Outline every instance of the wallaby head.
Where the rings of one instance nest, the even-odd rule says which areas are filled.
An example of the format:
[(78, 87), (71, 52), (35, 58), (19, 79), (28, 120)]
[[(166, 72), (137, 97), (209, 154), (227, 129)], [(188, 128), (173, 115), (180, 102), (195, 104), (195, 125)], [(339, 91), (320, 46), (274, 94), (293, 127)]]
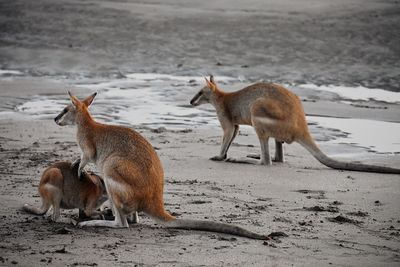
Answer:
[(95, 93), (89, 96), (82, 101), (81, 101), (76, 97), (73, 95), (68, 91), (69, 97), (70, 95), (71, 104), (67, 105), (59, 115), (54, 119), (57, 124), (61, 126), (70, 125), (74, 125), (76, 122), (77, 114), (80, 114), (86, 111), (93, 101), (97, 93)]
[(205, 86), (194, 96), (190, 102), (191, 105), (196, 106), (203, 104), (210, 103), (211, 103), (213, 96), (217, 94), (220, 91), (212, 75), (211, 75), (209, 80), (205, 77), (206, 82), (206, 86)]

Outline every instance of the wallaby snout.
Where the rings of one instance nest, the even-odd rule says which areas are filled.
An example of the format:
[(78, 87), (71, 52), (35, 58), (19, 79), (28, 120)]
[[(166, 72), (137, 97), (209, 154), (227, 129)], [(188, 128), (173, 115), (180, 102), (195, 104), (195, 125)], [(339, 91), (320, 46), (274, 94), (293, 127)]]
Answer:
[(61, 118), (64, 114), (63, 112), (61, 113), (54, 118), (55, 123), (58, 125), (59, 125), (59, 122)]
[(54, 120), (57, 125), (63, 126), (66, 124), (62, 123), (64, 120), (63, 118), (68, 112), (69, 111), (67, 107), (63, 109), (54, 119)]
[(201, 93), (198, 93), (191, 99), (190, 104), (193, 106), (197, 106), (198, 104), (197, 105), (196, 100), (199, 98), (200, 94)]
[(59, 116), (58, 116), (54, 118), (55, 123), (58, 125), (59, 125)]

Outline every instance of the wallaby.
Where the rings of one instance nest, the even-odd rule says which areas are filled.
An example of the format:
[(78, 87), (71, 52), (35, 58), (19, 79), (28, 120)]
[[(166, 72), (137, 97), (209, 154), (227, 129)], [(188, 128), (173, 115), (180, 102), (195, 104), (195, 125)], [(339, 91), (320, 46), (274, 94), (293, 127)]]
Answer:
[(199, 230), (224, 233), (256, 239), (269, 239), (269, 236), (254, 233), (237, 226), (209, 221), (177, 219), (164, 209), (163, 195), (164, 177), (162, 164), (155, 150), (149, 142), (137, 132), (127, 127), (103, 124), (95, 121), (89, 113), (88, 108), (95, 98), (96, 92), (82, 101), (69, 93), (72, 104), (68, 105), (54, 120), (60, 126), (77, 124), (77, 140), (82, 152), (80, 164), (78, 169), (79, 173), (88, 162), (95, 163), (99, 171), (101, 170), (115, 219), (114, 221), (95, 220), (78, 223), (82, 226), (129, 227), (127, 216), (136, 212), (142, 211), (159, 222), (166, 227), (191, 230)]
[(108, 198), (102, 179), (97, 175), (91, 172), (86, 172), (82, 181), (78, 177), (78, 164), (74, 165), (67, 161), (59, 161), (48, 167), (42, 174), (38, 189), (42, 200), (42, 206), (38, 208), (26, 204), (23, 206), (23, 210), (38, 215), (44, 215), (52, 205), (53, 211), (51, 218), (54, 221), (63, 221), (60, 217), (60, 209), (73, 209), (78, 208), (80, 211), (80, 217), (82, 217), (82, 210), (87, 217), (97, 214), (95, 210), (103, 204)]
[[(400, 169), (349, 162), (343, 162), (332, 159), (323, 153), (316, 144), (309, 132), (304, 111), (299, 97), (282, 86), (271, 83), (257, 83), (235, 92), (225, 92), (220, 89), (211, 75), (209, 80), (206, 79), (206, 86), (201, 89), (193, 98), (190, 102), (191, 105), (196, 106), (206, 103), (210, 103), (214, 106), (223, 131), (223, 139), (221, 149), (219, 155), (211, 158), (211, 160), (220, 161), (225, 161), (237, 163), (245, 163), (267, 165), (271, 165), (271, 158), (269, 152), (269, 138), (275, 138), (275, 156), (274, 161), (280, 162), (284, 162), (283, 143), (287, 143), (298, 142), (310, 152), (318, 161), (327, 166), (336, 169), (355, 171), (400, 174)], [(260, 142), (261, 148), (260, 160), (246, 158), (242, 159), (227, 158), (227, 152), (239, 129), (239, 125), (250, 125), (254, 128)]]

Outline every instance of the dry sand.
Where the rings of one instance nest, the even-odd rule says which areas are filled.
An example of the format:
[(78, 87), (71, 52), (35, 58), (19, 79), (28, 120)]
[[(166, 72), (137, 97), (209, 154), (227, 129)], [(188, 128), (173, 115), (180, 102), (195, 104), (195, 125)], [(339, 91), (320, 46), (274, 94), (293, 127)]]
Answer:
[[(236, 224), (260, 233), (285, 232), (289, 237), (264, 242), (214, 233), (164, 229), (141, 213), (141, 223), (128, 229), (80, 229), (70, 225), (53, 223), (42, 217), (28, 215), (18, 210), (25, 203), (40, 205), (37, 187), (40, 175), (46, 166), (57, 160), (75, 160), (80, 153), (73, 128), (60, 128), (51, 120), (35, 120), (29, 117), (12, 115), (0, 120), (0, 265), (41, 266), (205, 266), (251, 266), (400, 266), (400, 176), (338, 171), (323, 166), (297, 144), (286, 146), (287, 162), (267, 167), (213, 162), (207, 159), (219, 151), (221, 133), (219, 129), (192, 128), (188, 131), (162, 131), (158, 133), (139, 126), (131, 126), (139, 131), (156, 147), (165, 169), (165, 201), (167, 209), (180, 218), (206, 219)], [(244, 7), (239, 1), (213, 1), (213, 6), (197, 2), (175, 1), (127, 3), (116, 1), (41, 1), (1, 1), (1, 40), (0, 51), (2, 68), (20, 69), (28, 77), (17, 79), (2, 78), (0, 82), (0, 111), (7, 111), (37, 95), (57, 95), (66, 98), (64, 87), (53, 81), (52, 76), (64, 75), (68, 78), (80, 76), (114, 75), (120, 71), (170, 72), (183, 74), (211, 72), (230, 74), (288, 82), (361, 84), (388, 89), (398, 88), (399, 59), (397, 26), (399, 5), (396, 1), (318, 1), (304, 0), (294, 7), (287, 1), (252, 1)], [(318, 99), (314, 102), (305, 102), (306, 111), (313, 114), (340, 115), (398, 121), (398, 105), (379, 104), (388, 109), (357, 108)], [(235, 141), (230, 151), (231, 157), (260, 152), (258, 142), (254, 134), (243, 131)], [(399, 167), (399, 156), (382, 155), (364, 160)], [(63, 216), (76, 217), (76, 211), (64, 211)], [(75, 88), (83, 96), (88, 90)], [(239, 62), (238, 55), (243, 55), (243, 62)], [(312, 43), (312, 49), (305, 48)]]

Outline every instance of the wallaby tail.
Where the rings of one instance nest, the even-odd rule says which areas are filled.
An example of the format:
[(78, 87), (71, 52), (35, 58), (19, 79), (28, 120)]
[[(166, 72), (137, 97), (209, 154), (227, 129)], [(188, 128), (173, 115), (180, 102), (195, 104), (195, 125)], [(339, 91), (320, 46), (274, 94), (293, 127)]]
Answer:
[(168, 228), (182, 229), (187, 230), (195, 230), (213, 232), (229, 234), (253, 239), (266, 240), (270, 239), (270, 236), (262, 235), (252, 232), (240, 227), (228, 224), (209, 221), (201, 220), (177, 219), (168, 212), (164, 210), (163, 205), (151, 205), (145, 212), (150, 216), (160, 222), (160, 224)]
[(24, 204), (22, 208), (25, 211), (32, 214), (39, 215), (44, 215), (48, 210), (50, 208), (43, 204), (40, 208), (35, 207), (28, 204)]
[(166, 221), (161, 224), (169, 228), (181, 229), (190, 230), (195, 230), (213, 232), (222, 233), (254, 239), (263, 240), (267, 240), (271, 238), (266, 235), (262, 235), (252, 232), (240, 227), (228, 224), (209, 221), (201, 220), (178, 219), (170, 221)]
[(393, 168), (389, 167), (370, 165), (352, 162), (346, 162), (338, 161), (329, 157), (321, 151), (311, 136), (308, 134), (302, 139), (297, 141), (313, 155), (318, 161), (327, 166), (334, 169), (347, 170), (351, 171), (370, 172), (381, 173), (396, 174), (400, 174), (400, 169)]

